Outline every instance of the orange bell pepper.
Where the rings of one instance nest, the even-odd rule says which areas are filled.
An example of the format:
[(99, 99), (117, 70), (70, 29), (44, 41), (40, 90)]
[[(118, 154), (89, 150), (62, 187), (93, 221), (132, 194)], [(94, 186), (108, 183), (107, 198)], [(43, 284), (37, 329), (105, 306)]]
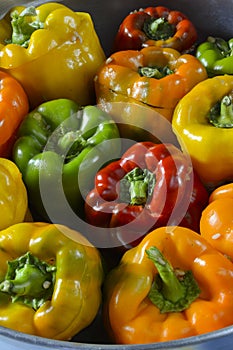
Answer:
[(225, 254), (233, 260), (233, 183), (229, 183), (218, 187), (212, 192), (209, 198), (209, 204), (204, 210), (201, 217), (200, 224), (200, 230), (201, 234), (210, 244), (221, 252)]
[(161, 227), (149, 233), (138, 246), (127, 251), (123, 256), (119, 265), (110, 271), (105, 281), (104, 288), (104, 319), (110, 335), (116, 343), (127, 344), (139, 344), (173, 340), (207, 333), (233, 324), (233, 265), (230, 260), (210, 245), (202, 236), (187, 228), (177, 227)]
[[(154, 46), (150, 46), (139, 50), (129, 50), (116, 52), (112, 54), (98, 72), (95, 78), (95, 88), (98, 103), (103, 106), (108, 105), (109, 102), (127, 102), (134, 103), (152, 108), (157, 112), (161, 113), (164, 117), (171, 121), (173, 111), (179, 100), (198, 83), (207, 78), (207, 71), (197, 58), (189, 54), (180, 54), (177, 50), (170, 48), (163, 48)], [(131, 115), (124, 117), (126, 119), (118, 122), (129, 123), (133, 119)]]
[(27, 95), (20, 83), (13, 77), (7, 73), (0, 71), (0, 136), (0, 157), (9, 157), (16, 137), (16, 133), (19, 126), (24, 117), (29, 111), (29, 104)]

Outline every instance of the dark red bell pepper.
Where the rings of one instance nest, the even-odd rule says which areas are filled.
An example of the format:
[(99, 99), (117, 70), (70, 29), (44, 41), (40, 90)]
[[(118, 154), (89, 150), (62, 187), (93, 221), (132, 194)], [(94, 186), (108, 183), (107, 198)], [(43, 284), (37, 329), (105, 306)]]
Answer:
[(197, 232), (200, 233), (200, 222), (201, 214), (203, 210), (207, 205), (209, 201), (209, 194), (195, 171), (194, 170), (193, 183), (193, 189), (192, 194), (190, 200), (190, 204), (188, 209), (179, 226), (183, 226), (192, 229)]
[(197, 31), (194, 25), (183, 12), (175, 10), (171, 10), (163, 6), (159, 6), (155, 7), (148, 7), (144, 9), (137, 10), (132, 12), (126, 16), (120, 25), (114, 40), (113, 52), (131, 49), (139, 50), (144, 47), (153, 45), (163, 47), (167, 47), (175, 49), (180, 52), (191, 50), (194, 44), (197, 40)]
[(95, 179), (95, 188), (88, 193), (85, 203), (85, 213), (86, 221), (90, 224), (98, 227), (113, 228), (117, 228), (116, 233), (119, 244), (127, 249), (138, 244), (142, 238), (146, 234), (154, 228), (169, 225), (182, 225), (199, 232), (199, 222), (202, 211), (208, 202), (208, 193), (194, 172), (192, 166), (188, 157), (174, 145), (170, 144), (155, 144), (151, 142), (138, 142), (129, 148), (123, 155), (121, 159), (111, 162), (97, 172)]

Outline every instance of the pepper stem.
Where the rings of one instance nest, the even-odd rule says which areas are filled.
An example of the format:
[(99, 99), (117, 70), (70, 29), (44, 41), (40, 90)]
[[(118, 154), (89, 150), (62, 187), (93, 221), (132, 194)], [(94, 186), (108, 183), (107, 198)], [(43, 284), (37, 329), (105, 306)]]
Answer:
[(221, 101), (216, 104), (211, 108), (209, 118), (210, 123), (219, 128), (232, 128), (233, 126), (233, 99), (232, 95), (227, 95), (223, 97)]
[(153, 283), (150, 291), (148, 296), (151, 301), (159, 308), (161, 313), (172, 312), (179, 312), (184, 310), (188, 308), (191, 303), (199, 296), (200, 290), (195, 280), (191, 271), (183, 271), (179, 269), (175, 270), (173, 268), (160, 251), (157, 247), (152, 247), (145, 251), (148, 256), (153, 262), (158, 270), (158, 274), (155, 279)]
[(151, 78), (160, 79), (166, 76), (174, 73), (168, 66), (160, 67), (150, 67), (145, 66), (143, 67), (139, 67), (138, 72), (141, 76), (143, 76)]
[(45, 262), (32, 255), (29, 251), (26, 254), (14, 260), (8, 262), (8, 268), (5, 280), (0, 283), (0, 291), (8, 294), (11, 296), (12, 302), (20, 302), (25, 304), (37, 310), (46, 300), (50, 299), (53, 293), (53, 289), (55, 280), (55, 275), (56, 267)]
[(81, 133), (78, 129), (77, 131), (70, 131), (66, 133), (62, 136), (61, 137), (58, 142), (58, 146), (62, 154), (66, 154), (66, 161), (68, 161), (72, 159), (76, 156), (86, 147), (87, 143), (87, 141), (82, 137)]
[(32, 17), (36, 15), (36, 11), (35, 7), (31, 6), (27, 7), (20, 13), (16, 10), (12, 12), (11, 16), (12, 34), (11, 40), (7, 42), (19, 45), (26, 48), (28, 47), (31, 35), (35, 30), (39, 29), (44, 27), (43, 23), (39, 21), (32, 21)]
[(215, 45), (219, 51), (220, 51), (223, 56), (223, 57), (227, 57), (232, 55), (232, 42), (228, 42), (223, 39), (222, 38), (209, 36), (207, 40), (209, 42)]
[(152, 194), (155, 184), (155, 179), (154, 175), (150, 171), (146, 169), (142, 169), (136, 166), (135, 168), (125, 175), (125, 176), (120, 182), (120, 197), (121, 201), (128, 203), (132, 205), (144, 205), (147, 201), (148, 197)]
[(143, 31), (147, 36), (150, 39), (158, 41), (159, 40), (166, 40), (173, 36), (175, 33), (175, 27), (168, 22), (165, 18), (161, 17), (160, 18), (154, 19), (155, 18), (149, 19), (150, 20), (144, 22)]

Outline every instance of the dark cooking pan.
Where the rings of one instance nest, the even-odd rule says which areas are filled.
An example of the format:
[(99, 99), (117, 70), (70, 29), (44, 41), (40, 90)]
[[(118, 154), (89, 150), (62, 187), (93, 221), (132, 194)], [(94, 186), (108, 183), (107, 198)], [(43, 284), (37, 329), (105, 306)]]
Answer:
[[(223, 1), (217, 0), (197, 0), (193, 1), (187, 0), (178, 0), (174, 1), (168, 0), (153, 1), (149, 0), (77, 0), (66, 0), (61, 2), (75, 10), (89, 12), (92, 16), (95, 28), (105, 52), (106, 56), (110, 54), (114, 37), (120, 24), (125, 16), (132, 10), (150, 6), (161, 5), (184, 12), (193, 22), (198, 31), (198, 42), (206, 39), (208, 35), (221, 37), (228, 39), (233, 37), (233, 19), (232, 14), (233, 0), (227, 0)], [(100, 312), (93, 323), (87, 328), (82, 331), (70, 341), (58, 341), (25, 334), (2, 327), (0, 327), (0, 348), (6, 350), (37, 350), (56, 349), (67, 350), (71, 349), (102, 350), (106, 349), (115, 350), (130, 350), (163, 349), (204, 350), (231, 349), (233, 341), (233, 326), (206, 334), (202, 335), (169, 342), (143, 345), (119, 345), (111, 344), (103, 325)]]

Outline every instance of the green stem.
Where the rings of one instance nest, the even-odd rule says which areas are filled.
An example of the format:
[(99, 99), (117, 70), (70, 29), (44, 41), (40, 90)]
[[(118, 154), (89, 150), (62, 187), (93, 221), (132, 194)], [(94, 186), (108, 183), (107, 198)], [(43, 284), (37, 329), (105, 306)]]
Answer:
[(222, 98), (222, 100), (213, 106), (210, 111), (209, 118), (210, 123), (219, 128), (232, 128), (233, 126), (233, 99), (231, 95), (227, 95)]
[(159, 308), (161, 313), (170, 312), (177, 312), (185, 310), (199, 295), (200, 291), (191, 271), (174, 270), (170, 264), (165, 258), (158, 248), (154, 247), (150, 247), (146, 252), (148, 256), (153, 262), (158, 270), (158, 274), (152, 285), (150, 292), (148, 296), (152, 302)]
[(233, 38), (228, 41), (228, 42), (230, 50), (229, 56), (233, 56)]
[(138, 69), (138, 73), (142, 76), (148, 77), (151, 78), (160, 79), (170, 74), (171, 74), (175, 73), (167, 66), (163, 67), (150, 67), (144, 66), (146, 67), (141, 67)]
[(81, 133), (78, 129), (77, 131), (70, 131), (61, 136), (59, 140), (58, 141), (58, 145), (59, 149), (62, 153), (66, 155), (66, 161), (68, 161), (72, 159), (78, 155), (87, 145), (87, 141), (82, 137)]
[(146, 169), (142, 169), (136, 166), (133, 170), (126, 174), (124, 178), (120, 182), (120, 200), (124, 202), (128, 203), (132, 205), (145, 205), (149, 196), (153, 193), (155, 182), (155, 178), (153, 174)]
[(156, 40), (156, 41), (161, 40), (166, 40), (175, 35), (175, 27), (169, 23), (166, 19), (161, 17), (156, 19), (153, 18), (149, 20), (144, 22), (143, 30), (149, 39)]
[(27, 7), (20, 13), (17, 12), (19, 11), (15, 11), (11, 14), (12, 20), (11, 19), (12, 31), (12, 36), (10, 41), (8, 42), (19, 45), (23, 47), (27, 48), (29, 44), (30, 38), (33, 32), (38, 29), (43, 28), (43, 23), (38, 21), (32, 21), (32, 17), (36, 15), (36, 11), (35, 7), (30, 6), (32, 7)]
[(229, 42), (228, 42), (221, 38), (209, 36), (207, 40), (208, 41), (211, 43), (213, 43), (221, 53), (224, 56), (222, 57), (227, 57), (231, 55), (232, 53), (232, 48), (229, 40)]
[(8, 270), (6, 275), (5, 280), (0, 283), (0, 292), (6, 293), (10, 295), (12, 299), (12, 302), (20, 302), (37, 309), (47, 300), (51, 298), (53, 291), (55, 276), (56, 267), (49, 264), (39, 259), (29, 252), (24, 255), (12, 261), (8, 261)]

